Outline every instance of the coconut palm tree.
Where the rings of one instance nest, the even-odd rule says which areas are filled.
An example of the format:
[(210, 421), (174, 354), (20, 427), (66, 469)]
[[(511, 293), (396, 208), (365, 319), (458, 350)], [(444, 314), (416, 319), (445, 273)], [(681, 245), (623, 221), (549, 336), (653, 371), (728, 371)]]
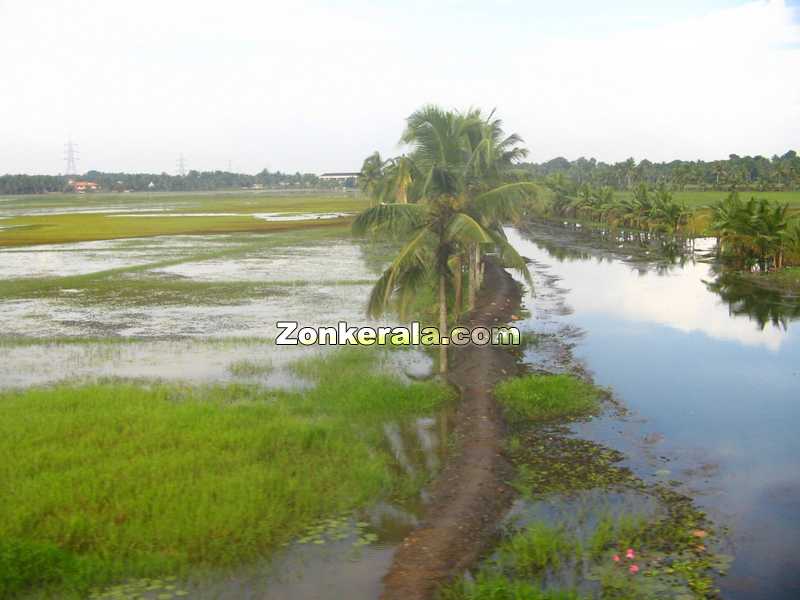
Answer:
[(384, 170), (386, 166), (386, 162), (382, 158), (379, 152), (376, 151), (364, 160), (358, 182), (361, 190), (374, 200), (376, 200), (382, 195), (384, 186), (385, 176)]
[[(436, 284), (440, 335), (446, 335), (448, 330), (448, 288), (461, 277), (452, 271), (461, 268), (462, 256), (469, 255), (471, 282), (477, 281), (477, 265), (473, 271), (472, 260), (479, 262), (481, 244), (498, 247), (505, 264), (519, 270), (530, 280), (526, 264), (506, 240), (498, 223), (514, 215), (520, 200), (537, 188), (526, 181), (494, 185), (500, 178), (492, 172), (517, 153), (512, 150), (517, 141), (502, 136), (498, 122), (482, 118), (480, 111), (457, 112), (444, 110), (435, 106), (426, 106), (410, 115), (401, 140), (411, 147), (412, 172), (419, 182), (413, 184), (420, 198), (416, 204), (401, 203), (381, 204), (366, 210), (357, 217), (353, 225), (354, 233), (380, 232), (407, 236), (409, 240), (383, 274), (372, 290), (368, 307), (369, 315), (378, 316), (396, 299), (402, 313), (420, 289), (434, 279)], [(446, 345), (440, 345), (440, 373), (447, 370)]]

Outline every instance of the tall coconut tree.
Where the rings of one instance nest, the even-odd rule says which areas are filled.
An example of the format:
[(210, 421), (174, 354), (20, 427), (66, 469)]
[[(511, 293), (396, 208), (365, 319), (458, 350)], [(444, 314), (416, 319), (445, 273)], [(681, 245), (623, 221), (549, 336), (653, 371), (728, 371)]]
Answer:
[[(392, 306), (392, 300), (397, 296), (401, 316), (420, 289), (434, 278), (437, 288), (438, 320), (440, 336), (448, 335), (448, 281), (453, 276), (450, 267), (452, 259), (460, 254), (462, 248), (473, 243), (491, 242), (491, 236), (483, 227), (464, 212), (461, 199), (456, 196), (440, 196), (427, 202), (418, 204), (386, 204), (368, 209), (360, 214), (353, 223), (353, 232), (362, 235), (369, 232), (379, 231), (407, 235), (409, 239), (375, 285), (370, 295), (367, 313), (375, 318)], [(447, 371), (447, 346), (440, 343), (439, 366), (441, 374)]]
[[(448, 290), (455, 278), (452, 268), (460, 268), (460, 257), (484, 244), (493, 245), (499, 249), (507, 264), (519, 270), (530, 280), (530, 275), (524, 261), (508, 243), (497, 224), (499, 220), (510, 215), (513, 207), (525, 192), (526, 184), (518, 182), (491, 187), (489, 175), (481, 175), (477, 166), (485, 157), (476, 157), (476, 153), (489, 151), (481, 141), (486, 122), (477, 110), (464, 113), (447, 111), (435, 106), (425, 106), (411, 115), (401, 140), (412, 148), (410, 156), (419, 185), (415, 184), (420, 201), (415, 204), (398, 203), (382, 204), (366, 210), (356, 218), (352, 229), (358, 234), (378, 231), (407, 236), (409, 240), (376, 284), (371, 293), (368, 310), (373, 317), (384, 312), (396, 298), (402, 311), (425, 283), (432, 279), (436, 281), (439, 326), (441, 335), (446, 335), (448, 330)], [(440, 372), (447, 371), (447, 346), (440, 345)]]

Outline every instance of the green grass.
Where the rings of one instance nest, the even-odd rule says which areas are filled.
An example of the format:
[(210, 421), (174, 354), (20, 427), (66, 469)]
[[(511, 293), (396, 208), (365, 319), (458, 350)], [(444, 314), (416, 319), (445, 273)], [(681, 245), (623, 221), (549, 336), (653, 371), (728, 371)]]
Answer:
[(544, 590), (539, 586), (526, 581), (511, 580), (501, 575), (490, 575), (480, 574), (473, 583), (460, 579), (455, 583), (440, 590), (436, 596), (437, 600), (580, 600), (581, 596), (576, 592), (568, 590)]
[(4, 209), (22, 210), (51, 209), (122, 209), (137, 208), (142, 209), (167, 207), (173, 212), (239, 212), (243, 213), (260, 212), (347, 212), (361, 210), (369, 200), (349, 194), (321, 193), (233, 192), (218, 192), (130, 193), (126, 194), (112, 193), (86, 194), (59, 194), (4, 196), (7, 200), (2, 203)]
[[(578, 522), (568, 529), (563, 526), (555, 527), (543, 521), (534, 521), (502, 542), (492, 557), (481, 566), (473, 583), (462, 577), (439, 591), (439, 600), (471, 600), (500, 599), (504, 600), (602, 598), (612, 600), (639, 600), (645, 598), (718, 598), (713, 586), (712, 571), (724, 572), (732, 557), (716, 555), (709, 549), (697, 550), (698, 538), (691, 535), (693, 523), (661, 517), (645, 518), (639, 515), (623, 514), (617, 516), (603, 515), (595, 524)], [(634, 551), (634, 558), (625, 557), (628, 547)], [(632, 573), (629, 569), (634, 563), (639, 571)], [(576, 586), (579, 591), (572, 591), (565, 586)]]
[[(140, 209), (157, 208), (166, 203), (170, 209), (164, 217), (122, 217), (98, 213), (37, 215), (13, 217), (3, 220), (3, 226), (14, 226), (13, 229), (0, 230), (0, 247), (8, 247), (171, 235), (290, 231), (299, 229), (336, 227), (349, 222), (350, 218), (291, 221), (268, 221), (253, 217), (250, 213), (268, 212), (291, 213), (339, 212), (356, 213), (369, 205), (366, 199), (343, 196), (317, 197), (299, 196), (245, 196), (210, 194), (181, 196), (161, 195), (149, 198), (144, 195), (105, 196), (94, 198), (85, 196), (31, 197), (3, 205), (3, 209), (54, 209), (119, 207)], [(242, 213), (238, 215), (221, 215), (176, 217), (167, 214), (196, 213)]]
[(514, 571), (522, 575), (529, 576), (541, 575), (547, 568), (557, 568), (561, 563), (564, 556), (572, 553), (576, 542), (560, 528), (554, 527), (544, 523), (534, 523), (522, 532), (512, 537), (502, 544), (498, 552), (500, 561), (505, 565), (513, 565)]
[(606, 514), (600, 519), (587, 543), (587, 549), (593, 559), (599, 559), (611, 550), (615, 550), (620, 553), (627, 548), (641, 548), (643, 543), (643, 535), (648, 525), (643, 516), (625, 514), (614, 517)]
[(233, 565), (268, 554), (319, 518), (362, 506), (378, 498), (416, 491), (420, 482), (406, 483), (383, 444), (381, 424), (387, 420), (426, 414), (451, 398), (452, 390), (436, 382), (404, 382), (380, 371), (380, 351), (373, 348), (347, 348), (304, 362), (301, 368), (316, 379), (317, 387), (303, 392), (269, 391), (256, 386), (240, 385), (197, 387), (154, 383), (145, 385), (117, 381), (82, 385), (66, 385), (0, 393), (0, 571), (0, 597), (10, 597), (29, 587), (48, 590), (58, 597), (84, 595), (90, 586), (131, 578), (181, 572), (190, 567)]
[(495, 396), (504, 405), (514, 418), (547, 421), (556, 419), (578, 417), (593, 414), (599, 411), (601, 392), (597, 388), (570, 375), (528, 375), (503, 381), (495, 388)]

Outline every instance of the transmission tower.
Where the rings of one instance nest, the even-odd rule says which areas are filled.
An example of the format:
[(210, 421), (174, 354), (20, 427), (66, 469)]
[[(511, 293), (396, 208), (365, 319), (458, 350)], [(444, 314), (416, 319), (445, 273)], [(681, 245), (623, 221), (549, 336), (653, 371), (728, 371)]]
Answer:
[(185, 162), (184, 155), (181, 153), (179, 157), (177, 162), (178, 174), (179, 176), (184, 177), (186, 174)]
[(66, 168), (65, 175), (77, 175), (77, 168), (76, 164), (78, 159), (78, 149), (76, 144), (70, 138), (65, 145), (65, 156)]

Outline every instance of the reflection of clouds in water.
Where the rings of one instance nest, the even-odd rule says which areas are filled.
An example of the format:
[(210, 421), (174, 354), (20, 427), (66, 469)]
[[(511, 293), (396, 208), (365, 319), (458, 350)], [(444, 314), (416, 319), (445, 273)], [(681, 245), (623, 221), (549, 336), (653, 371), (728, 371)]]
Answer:
[[(164, 236), (157, 238), (137, 238), (81, 242), (66, 244), (52, 244), (0, 249), (0, 278), (56, 277), (86, 274), (123, 267), (139, 265), (168, 258), (172, 259), (198, 251), (230, 246), (230, 238), (211, 239), (205, 236)], [(248, 239), (245, 235), (237, 239), (243, 244)]]
[[(515, 231), (508, 230), (509, 238), (519, 253), (552, 266), (551, 272), (563, 278), (563, 286), (569, 288), (568, 302), (579, 314), (604, 313), (632, 321), (639, 320), (668, 326), (687, 333), (697, 331), (716, 339), (732, 341), (751, 346), (762, 346), (776, 352), (790, 335), (786, 332), (769, 324), (762, 330), (753, 320), (731, 315), (726, 304), (714, 293), (706, 289), (702, 281), (714, 279), (707, 263), (686, 264), (683, 269), (677, 267), (667, 275), (659, 275), (652, 272), (632, 274), (631, 267), (621, 262), (578, 261), (554, 262), (546, 251), (537, 247), (534, 243), (524, 239)], [(573, 285), (577, 281), (592, 281), (595, 285)]]
[(2, 303), (0, 314), (0, 331), (9, 336), (50, 337), (54, 336), (81, 337), (97, 335), (147, 338), (165, 336), (250, 337), (275, 338), (279, 332), (276, 326), (277, 321), (294, 320), (305, 326), (318, 327), (344, 321), (351, 325), (388, 325), (388, 320), (377, 321), (366, 318), (364, 308), (366, 298), (371, 287), (367, 285), (331, 285), (319, 287), (307, 286), (295, 288), (287, 286), (287, 293), (235, 305), (158, 306), (152, 305), (120, 308), (113, 306), (82, 306), (76, 303), (53, 299), (7, 301)]
[(190, 278), (197, 281), (306, 281), (317, 282), (323, 280), (351, 281), (356, 280), (373, 279), (374, 275), (363, 261), (361, 247), (351, 242), (330, 241), (323, 244), (309, 244), (302, 247), (292, 246), (273, 248), (255, 251), (244, 257), (205, 260), (178, 264), (153, 270), (152, 272)]

